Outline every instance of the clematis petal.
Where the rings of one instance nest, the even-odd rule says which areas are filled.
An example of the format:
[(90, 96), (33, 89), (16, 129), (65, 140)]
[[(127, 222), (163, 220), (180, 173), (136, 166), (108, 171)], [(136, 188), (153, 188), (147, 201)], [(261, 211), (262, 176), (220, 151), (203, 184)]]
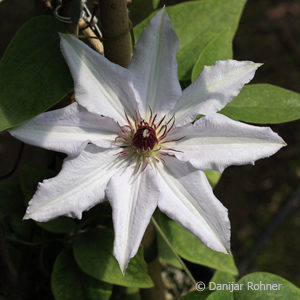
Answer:
[(159, 209), (171, 218), (181, 224), (185, 229), (189, 231), (202, 241), (205, 245), (214, 250), (226, 253), (230, 251), (230, 223), (228, 217), (227, 210), (214, 195), (212, 190), (205, 175), (202, 171), (195, 169), (190, 163), (180, 161), (176, 158), (167, 156), (165, 159), (165, 165), (158, 168), (158, 172), (157, 181), (159, 182), (160, 194), (158, 201), (158, 205)]
[(206, 115), (210, 113), (214, 113), (220, 110), (235, 97), (238, 95), (243, 86), (253, 78), (256, 70), (261, 64), (256, 63), (249, 61), (244, 61), (226, 60), (224, 61), (218, 61), (212, 66), (205, 66), (196, 81), (184, 90), (182, 96), (176, 104), (172, 113), (176, 113), (177, 123), (179, 125), (183, 125), (192, 122), (198, 114), (202, 114)]
[(55, 177), (39, 183), (37, 191), (29, 203), (24, 219), (32, 219), (43, 222), (54, 218), (58, 216), (64, 215), (81, 219), (83, 211), (87, 210), (99, 203), (103, 201), (105, 194), (105, 189), (109, 180), (119, 167), (119, 161), (115, 155), (118, 150), (105, 150), (93, 145), (88, 145), (84, 151), (78, 156), (74, 158), (68, 158), (64, 161), (61, 172)]
[(189, 125), (175, 128), (172, 133), (168, 138), (174, 140), (184, 136), (184, 138), (176, 142), (175, 149), (182, 152), (175, 152), (174, 154), (178, 159), (191, 162), (195, 167), (203, 170), (208, 169), (213, 169), (222, 172), (227, 166), (231, 165), (254, 164), (255, 160), (270, 156), (277, 152), (285, 143), (282, 138), (275, 133), (268, 127), (259, 127), (246, 124), (232, 120), (221, 114), (215, 113), (202, 118), (193, 125)]
[(134, 168), (129, 167), (114, 175), (107, 186), (106, 195), (112, 207), (113, 213), (113, 219), (115, 236), (114, 247), (114, 254), (119, 263), (121, 269), (124, 274), (127, 267), (129, 260), (136, 254), (147, 226), (154, 211), (157, 206), (158, 189), (155, 186), (153, 170), (149, 165), (143, 172), (134, 175)]
[(130, 81), (130, 72), (126, 69), (111, 62), (101, 55), (86, 45), (74, 36), (67, 34), (60, 34), (61, 38), (61, 49), (70, 69), (74, 81), (76, 101), (93, 113), (111, 117), (116, 121), (120, 122), (122, 125), (126, 123), (124, 112), (134, 117), (137, 107), (134, 95)]
[(71, 156), (76, 156), (84, 149), (88, 142), (91, 142), (99, 146), (107, 148), (111, 148), (114, 140), (119, 130), (119, 127), (115, 121), (109, 118), (96, 115), (89, 112), (75, 103), (61, 109), (56, 110), (43, 113), (29, 121), (24, 123), (21, 125), (9, 130), (10, 134), (26, 143), (52, 150), (65, 153)]
[(169, 18), (163, 7), (150, 22), (148, 26), (144, 30), (135, 48), (133, 57), (129, 67), (134, 77), (134, 85), (140, 96), (140, 101), (143, 105), (140, 109), (143, 116), (150, 106), (153, 112), (165, 114), (171, 110), (175, 104), (176, 100), (181, 96), (181, 89), (177, 75), (177, 67), (176, 54), (178, 47), (178, 39), (174, 31)]

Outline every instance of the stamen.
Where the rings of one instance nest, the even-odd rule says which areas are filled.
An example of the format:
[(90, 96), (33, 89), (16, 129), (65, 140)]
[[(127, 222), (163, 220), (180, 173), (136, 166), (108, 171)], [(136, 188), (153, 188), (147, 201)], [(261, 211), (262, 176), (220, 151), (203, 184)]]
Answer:
[(120, 130), (120, 134), (115, 139), (115, 140), (123, 150), (116, 154), (127, 160), (129, 165), (135, 163), (135, 172), (143, 172), (150, 163), (165, 163), (163, 156), (173, 156), (171, 152), (183, 152), (169, 147), (165, 147), (165, 144), (181, 140), (183, 137), (176, 139), (166, 139), (167, 135), (171, 131), (175, 124), (175, 113), (165, 123), (166, 115), (162, 116), (160, 120), (157, 123), (158, 114), (154, 114), (150, 106), (149, 108), (150, 114), (148, 119), (142, 119), (137, 111), (135, 112), (135, 116), (132, 120), (125, 112), (125, 117), (128, 123), (122, 126), (118, 123)]
[(171, 120), (172, 119), (173, 119), (173, 123), (172, 124), (169, 128), (167, 132), (168, 133), (171, 131), (175, 123), (175, 113), (173, 116), (169, 121), (168, 124), (167, 122), (168, 125)]
[(169, 140), (165, 140), (161, 142), (160, 143), (160, 144), (175, 142), (182, 140), (182, 139), (186, 137), (184, 136), (182, 137), (181, 137), (177, 139)]
[(151, 124), (151, 126), (153, 126), (157, 116), (157, 115), (156, 113)]
[(165, 118), (166, 116), (166, 115), (164, 115), (164, 116), (160, 121), (157, 126), (158, 129)]
[(158, 134), (160, 134), (161, 130), (164, 130), (163, 133), (159, 138), (160, 139), (164, 138), (167, 131), (167, 126), (165, 125), (163, 125), (159, 131)]
[(125, 126), (131, 128), (129, 129), (133, 129), (133, 127), (128, 117), (127, 113), (125, 113), (125, 116), (127, 121), (129, 125), (125, 125)]
[(150, 111), (149, 124), (150, 124), (152, 119), (152, 115), (153, 115), (151, 107), (149, 106)]
[(183, 151), (172, 149), (174, 148), (164, 148), (164, 150), (167, 150), (175, 152), (183, 153)]

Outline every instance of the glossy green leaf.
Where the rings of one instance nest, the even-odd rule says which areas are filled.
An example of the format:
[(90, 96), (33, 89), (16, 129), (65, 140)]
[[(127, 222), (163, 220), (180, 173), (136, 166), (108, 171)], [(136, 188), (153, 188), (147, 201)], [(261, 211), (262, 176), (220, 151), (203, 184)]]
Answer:
[(64, 25), (53, 17), (47, 16), (41, 16), (32, 19), (25, 24), (21, 28), (16, 34), (6, 50), (3, 57), (0, 62), (0, 131), (14, 126), (33, 117), (38, 114), (48, 109), (59, 101), (72, 89), (73, 83), (68, 68), (60, 51), (58, 32), (65, 32)]
[(206, 289), (202, 291), (194, 291), (187, 294), (180, 298), (179, 300), (203, 300), (207, 299), (207, 297), (212, 293), (207, 289)]
[(77, 263), (84, 272), (93, 277), (108, 283), (116, 284), (129, 287), (142, 287), (147, 288), (153, 285), (151, 280), (147, 273), (147, 268), (141, 251), (133, 258), (131, 259), (124, 277), (121, 272), (119, 266), (113, 255), (113, 231), (106, 229), (94, 229), (96, 230), (91, 230), (79, 236), (76, 240), (73, 246), (74, 256)]
[(52, 291), (56, 300), (80, 300), (84, 299), (93, 300), (108, 300), (111, 294), (112, 286), (109, 284), (102, 282), (87, 275), (83, 272), (80, 269), (76, 264), (71, 250), (65, 250), (58, 256), (55, 262), (52, 273), (51, 278)]
[(203, 50), (200, 54), (197, 61), (194, 66), (192, 73), (192, 82), (196, 80), (205, 65), (208, 66), (214, 65), (217, 60), (222, 60), (231, 59), (233, 55), (232, 45), (233, 33), (231, 29), (232, 28), (228, 28), (222, 32), (211, 41)]
[(4, 180), (0, 181), (0, 219), (4, 216), (12, 216), (16, 215), (16, 216), (20, 217), (25, 213), (24, 198), (21, 189), (20, 190), (18, 179), (6, 179), (8, 180)]
[[(236, 30), (241, 14), (243, 8), (245, 4), (246, 0), (203, 0), (201, 1), (191, 1), (172, 6), (166, 8), (175, 30), (179, 38), (179, 50), (177, 54), (179, 76), (180, 80), (190, 80), (191, 71), (199, 56), (210, 43), (224, 31), (224, 28), (230, 28), (233, 37)], [(138, 38), (142, 31), (145, 25), (149, 22), (150, 18), (148, 18), (134, 28), (135, 37)]]
[(290, 282), (283, 278), (279, 276), (270, 273), (262, 272), (258, 272), (256, 273), (252, 273), (245, 276), (238, 281), (238, 283), (243, 285), (240, 291), (234, 291), (234, 300), (260, 300), (262, 299), (267, 300), (279, 299), (298, 300), (300, 299), (300, 289)]
[(252, 84), (244, 87), (239, 95), (220, 112), (225, 115), (233, 119), (246, 122), (264, 124), (281, 123), (300, 119), (300, 94), (286, 89), (268, 84)]
[[(47, 178), (55, 177), (56, 172), (48, 169), (38, 168), (34, 168), (28, 165), (24, 165), (21, 170), (20, 175), (20, 185), (25, 198), (26, 205), (32, 197), (36, 191), (38, 183), (42, 181)], [(46, 222), (36, 222), (37, 225), (46, 230), (50, 232), (57, 233), (67, 233), (71, 232), (75, 229), (76, 225), (75, 221), (70, 218), (62, 216), (50, 221)]]
[(227, 272), (234, 275), (238, 273), (232, 255), (226, 254), (220, 252), (214, 251), (205, 246), (193, 235), (185, 230), (177, 223), (169, 219), (165, 215), (161, 214), (160, 217), (160, 225), (162, 229), (168, 238), (174, 248), (179, 255), (189, 261), (206, 266), (219, 270)]

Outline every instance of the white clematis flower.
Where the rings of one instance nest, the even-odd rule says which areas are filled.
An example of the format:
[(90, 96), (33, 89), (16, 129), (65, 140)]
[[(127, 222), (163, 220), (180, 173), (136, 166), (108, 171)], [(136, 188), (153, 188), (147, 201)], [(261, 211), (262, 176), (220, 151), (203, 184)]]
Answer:
[[(178, 40), (166, 12), (162, 8), (144, 30), (136, 47), (130, 66), (126, 69), (112, 63), (71, 35), (61, 34), (61, 49), (73, 76), (77, 102), (61, 109), (44, 113), (9, 131), (12, 135), (27, 143), (68, 154), (58, 175), (39, 184), (37, 191), (31, 200), (24, 218), (45, 221), (64, 215), (80, 219), (84, 211), (103, 201), (106, 196), (112, 206), (115, 235), (114, 254), (124, 272), (130, 259), (136, 254), (145, 230), (156, 207), (190, 231), (206, 245), (214, 250), (227, 253), (230, 249), (230, 226), (227, 210), (214, 195), (203, 170), (210, 169), (221, 171), (228, 166), (251, 163), (258, 159), (272, 155), (286, 143), (269, 128), (248, 125), (232, 120), (217, 112), (235, 97), (244, 85), (252, 79), (256, 69), (261, 65), (248, 61), (239, 62), (234, 60), (219, 61), (213, 66), (205, 68), (196, 81), (182, 92), (177, 76), (176, 52), (178, 47)], [(193, 125), (191, 123), (198, 114), (206, 115)]]

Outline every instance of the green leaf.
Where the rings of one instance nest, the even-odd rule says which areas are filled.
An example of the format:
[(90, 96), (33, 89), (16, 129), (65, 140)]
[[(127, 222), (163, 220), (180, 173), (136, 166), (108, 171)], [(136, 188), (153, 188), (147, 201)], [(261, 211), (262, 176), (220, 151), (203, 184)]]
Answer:
[(216, 187), (215, 186), (218, 182), (221, 177), (222, 174), (217, 171), (213, 170), (206, 170), (204, 171), (207, 178), (212, 188)]
[(210, 281), (216, 283), (230, 283), (235, 282), (235, 279), (233, 275), (232, 277), (232, 274), (225, 272), (220, 271), (216, 271), (214, 274), (214, 275)]
[(74, 256), (77, 263), (84, 272), (93, 277), (108, 283), (116, 284), (129, 287), (140, 287), (147, 288), (153, 286), (152, 282), (147, 273), (146, 263), (144, 262), (142, 253), (140, 250), (135, 257), (131, 259), (124, 277), (121, 272), (119, 266), (113, 255), (113, 239), (114, 239), (112, 230), (104, 229), (93, 229), (79, 236), (76, 240), (73, 246)]
[[(42, 181), (47, 178), (55, 176), (56, 172), (48, 169), (36, 168), (26, 165), (24, 165), (21, 170), (20, 175), (20, 183), (22, 191), (25, 197), (26, 205), (32, 197), (36, 191), (38, 183)], [(63, 216), (47, 222), (36, 222), (36, 224), (45, 230), (54, 233), (67, 233), (71, 232), (75, 229), (76, 225), (73, 219)]]
[(233, 293), (228, 291), (222, 290), (218, 291), (216, 291), (210, 294), (207, 298), (207, 300), (234, 300)]
[(281, 123), (296, 120), (300, 118), (300, 94), (286, 89), (268, 84), (252, 84), (244, 87), (239, 95), (220, 112), (225, 115), (233, 119), (247, 122), (264, 124), (277, 123)]
[(192, 82), (196, 80), (205, 65), (210, 66), (214, 64), (218, 60), (222, 60), (231, 59), (233, 55), (232, 45), (233, 33), (231, 29), (232, 28), (228, 28), (222, 32), (211, 41), (203, 50), (200, 54), (198, 59), (193, 68), (192, 73)]
[(82, 0), (72, 0), (69, 5), (70, 9), (70, 17), (72, 21), (73, 24), (76, 25), (78, 24), (83, 8)]
[(36, 222), (38, 226), (42, 228), (47, 231), (54, 233), (69, 233), (75, 230), (76, 226), (76, 223), (71, 218), (63, 216), (54, 219), (47, 222)]
[(160, 0), (152, 0), (153, 9), (156, 9), (158, 7)]
[(65, 250), (58, 256), (55, 262), (52, 273), (51, 278), (52, 291), (54, 295), (56, 300), (80, 300), (84, 299), (93, 300), (108, 300), (111, 294), (112, 286), (106, 283), (102, 282), (87, 275), (81, 271), (74, 260), (73, 255), (71, 250)]
[(202, 291), (194, 291), (190, 293), (187, 294), (179, 299), (180, 300), (203, 300), (207, 299), (207, 298), (211, 293), (212, 292), (207, 289), (206, 289)]
[[(238, 291), (234, 291), (234, 300), (254, 300), (269, 299), (271, 300), (276, 299), (300, 300), (300, 289), (285, 279), (279, 276), (270, 273), (262, 272), (258, 272), (256, 273), (252, 273), (245, 276), (238, 281), (239, 284), (243, 284), (242, 288)], [(265, 286), (265, 290), (261, 288)]]
[(165, 215), (161, 214), (160, 217), (160, 225), (162, 229), (168, 238), (177, 253), (185, 259), (194, 263), (200, 264), (206, 266), (219, 270), (227, 272), (234, 275), (238, 273), (232, 255), (226, 254), (220, 252), (214, 251), (205, 246), (193, 235), (185, 230), (177, 223), (169, 219)]
[(8, 180), (4, 180), (0, 181), (0, 219), (4, 216), (13, 216), (15, 215), (19, 217), (23, 216), (25, 212), (24, 199), (21, 189), (20, 190), (18, 179), (6, 179)]
[(157, 235), (157, 242), (159, 257), (161, 259), (168, 263), (168, 264), (177, 268), (182, 269), (182, 267), (180, 263), (178, 261), (175, 256), (169, 248), (166, 243), (161, 237), (160, 235)]
[(72, 89), (73, 83), (68, 68), (60, 51), (58, 32), (65, 32), (64, 25), (53, 17), (47, 16), (41, 16), (32, 19), (25, 24), (21, 28), (16, 34), (6, 50), (0, 64), (0, 131), (17, 125), (27, 120), (48, 109), (59, 101)]
[[(199, 56), (209, 44), (219, 36), (224, 30), (224, 28), (230, 28), (232, 36), (234, 35), (246, 0), (203, 0), (201, 1), (194, 1), (186, 2), (173, 6), (167, 7), (166, 9), (175, 30), (179, 38), (179, 50), (177, 54), (179, 78), (181, 80), (190, 80), (191, 71)], [(137, 39), (145, 26), (153, 15), (148, 18), (134, 28), (134, 32)]]
[[(216, 300), (220, 299), (221, 300), (234, 300), (232, 291), (230, 292), (232, 288), (232, 284), (236, 282), (234, 277), (232, 274), (220, 271), (216, 271), (214, 275), (210, 281), (208, 288), (214, 292), (206, 299), (212, 300)], [(217, 285), (220, 284), (225, 284), (229, 286), (228, 291), (224, 288), (221, 289), (223, 290), (217, 290)]]

